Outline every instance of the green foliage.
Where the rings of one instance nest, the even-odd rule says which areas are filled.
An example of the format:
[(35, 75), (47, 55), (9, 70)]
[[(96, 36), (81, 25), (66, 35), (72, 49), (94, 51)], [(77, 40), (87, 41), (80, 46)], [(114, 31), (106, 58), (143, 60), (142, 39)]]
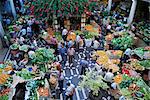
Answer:
[(32, 2), (31, 5), (30, 10), (31, 8), (32, 13), (38, 17), (49, 17), (50, 14), (54, 14), (60, 17), (65, 16), (70, 17), (75, 15), (77, 16), (81, 16), (81, 14), (82, 14), (86, 11), (84, 10), (91, 12), (93, 9), (97, 4), (97, 0), (36, 0)]
[(142, 60), (144, 61), (139, 61), (140, 65), (144, 67), (149, 69), (150, 67), (150, 60)]
[(131, 77), (127, 76), (129, 75), (124, 74), (123, 76), (123, 80), (119, 85), (121, 89), (124, 88), (126, 88), (130, 86), (130, 84), (132, 84), (135, 80), (136, 82), (137, 78)]
[(100, 74), (99, 76), (97, 71), (90, 71), (92, 72), (87, 72), (85, 76), (83, 76), (83, 80), (79, 83), (79, 87), (82, 88), (89, 88), (92, 92), (93, 90), (93, 95), (98, 95), (98, 91), (101, 89), (99, 88), (106, 89), (108, 88), (107, 82), (106, 84), (103, 80), (103, 78)]
[(44, 64), (49, 62), (53, 62), (55, 59), (55, 57), (53, 53), (50, 49), (42, 48), (38, 48), (35, 52), (35, 56), (32, 61), (33, 63), (38, 64)]
[(26, 51), (24, 52), (28, 51), (29, 45), (21, 45), (23, 46), (19, 46), (19, 50), (24, 51)]
[(133, 37), (132, 37), (128, 35), (124, 35), (124, 36), (112, 39), (112, 42), (113, 46), (117, 46), (116, 45), (122, 49), (124, 50), (127, 49), (127, 48), (132, 46), (133, 44)]
[(9, 100), (9, 96), (7, 95), (2, 95), (4, 96), (0, 96), (0, 100)]
[(15, 43), (11, 45), (10, 48), (10, 49), (15, 50), (19, 48), (19, 45), (16, 43)]
[(31, 72), (30, 72), (26, 69), (22, 69), (22, 70), (17, 72), (16, 75), (22, 77), (24, 79), (29, 79), (33, 78), (33, 76)]

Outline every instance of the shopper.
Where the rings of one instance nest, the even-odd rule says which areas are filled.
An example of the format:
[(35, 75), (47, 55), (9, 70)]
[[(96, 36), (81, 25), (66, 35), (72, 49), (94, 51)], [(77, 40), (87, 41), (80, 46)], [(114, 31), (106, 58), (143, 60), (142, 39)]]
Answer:
[(84, 57), (86, 58), (80, 61), (81, 69), (81, 74), (79, 75), (85, 75), (86, 69), (88, 66), (88, 64), (87, 57)]
[(70, 47), (67, 52), (69, 60), (69, 64), (70, 66), (73, 62), (73, 59), (75, 52), (74, 48)]
[(110, 84), (113, 80), (114, 74), (112, 73), (112, 69), (109, 70), (111, 71), (109, 71), (105, 74), (104, 78), (106, 82), (110, 82)]
[(66, 98), (66, 100), (70, 100), (68, 99), (73, 100), (73, 95), (75, 91), (75, 86), (69, 82), (67, 84), (66, 94), (65, 92)]
[(62, 93), (63, 92), (63, 88), (64, 78), (63, 70), (61, 70), (58, 82), (59, 84), (60, 92)]
[(65, 42), (66, 40), (68, 31), (65, 27), (62, 32), (62, 37)]
[(98, 49), (100, 45), (99, 41), (95, 40), (94, 39), (93, 46), (93, 47), (96, 51)]
[(131, 48), (127, 48), (124, 53), (124, 62), (126, 62), (131, 56), (132, 51)]
[(74, 42), (70, 39), (68, 42), (68, 48), (73, 47), (74, 46)]
[(81, 39), (80, 35), (77, 35), (76, 38), (76, 51), (78, 51), (80, 46), (78, 45), (80, 45), (80, 41)]
[(63, 42), (59, 50), (59, 54), (61, 55), (63, 64), (67, 63), (66, 62), (66, 57), (67, 49), (64, 44)]

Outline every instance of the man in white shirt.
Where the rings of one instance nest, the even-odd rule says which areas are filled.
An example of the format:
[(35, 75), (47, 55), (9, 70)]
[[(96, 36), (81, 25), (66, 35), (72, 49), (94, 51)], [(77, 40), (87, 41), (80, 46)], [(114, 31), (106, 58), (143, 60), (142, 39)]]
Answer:
[(62, 32), (62, 37), (64, 41), (66, 41), (68, 30), (64, 28)]
[(70, 100), (68, 99), (73, 100), (73, 95), (75, 91), (75, 86), (72, 84), (68, 82), (67, 85), (66, 93), (65, 94), (66, 96), (66, 100)]
[(114, 77), (114, 73), (113, 75), (112, 70), (111, 68), (110, 71), (106, 73), (104, 77), (105, 81), (110, 82), (112, 82)]
[(76, 51), (80, 50), (79, 49), (79, 44), (81, 39), (80, 35), (77, 35), (76, 38)]
[(72, 64), (73, 63), (73, 59), (75, 52), (74, 48), (69, 48), (67, 52), (68, 54), (69, 60), (69, 64)]

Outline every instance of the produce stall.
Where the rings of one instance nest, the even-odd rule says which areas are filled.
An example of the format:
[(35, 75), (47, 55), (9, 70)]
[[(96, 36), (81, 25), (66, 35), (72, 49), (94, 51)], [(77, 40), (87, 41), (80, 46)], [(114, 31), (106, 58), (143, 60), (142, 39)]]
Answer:
[(123, 52), (120, 50), (109, 50), (105, 52), (106, 51), (102, 51), (98, 50), (98, 51), (93, 52), (93, 54), (91, 55), (94, 60), (96, 60), (97, 63), (107, 69), (112, 69), (114, 73), (115, 72), (119, 71), (119, 69), (118, 65), (120, 62), (120, 60), (119, 60), (121, 57)]

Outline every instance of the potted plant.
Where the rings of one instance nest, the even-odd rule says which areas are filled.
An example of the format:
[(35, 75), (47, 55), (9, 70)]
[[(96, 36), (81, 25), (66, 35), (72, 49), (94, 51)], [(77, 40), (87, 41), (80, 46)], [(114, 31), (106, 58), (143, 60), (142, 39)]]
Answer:
[(16, 54), (17, 54), (19, 47), (20, 46), (16, 43), (15, 43), (10, 46), (11, 52), (11, 54), (15, 55)]

